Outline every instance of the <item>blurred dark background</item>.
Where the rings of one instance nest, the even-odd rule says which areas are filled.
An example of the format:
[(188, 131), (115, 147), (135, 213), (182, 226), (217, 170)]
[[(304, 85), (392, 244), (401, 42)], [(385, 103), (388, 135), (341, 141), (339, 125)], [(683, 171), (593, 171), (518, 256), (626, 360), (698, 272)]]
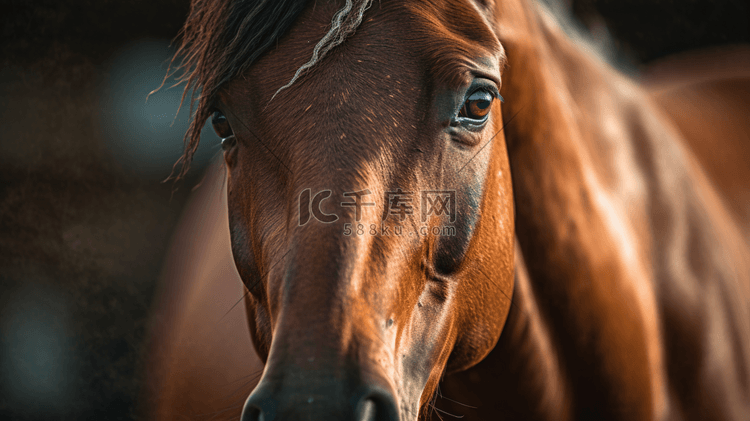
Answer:
[[(210, 158), (218, 152), (218, 138), (204, 129), (202, 145), (190, 176), (178, 186), (164, 182), (180, 152), (187, 121), (186, 109), (176, 116), (181, 90), (161, 90), (146, 102), (146, 95), (161, 83), (172, 49), (169, 45), (189, 11), (187, 1), (172, 0), (90, 1), (4, 1), (0, 2), (1, 41), (0, 58), (0, 419), (141, 419), (138, 397), (143, 381), (144, 349), (151, 305), (170, 237), (192, 187), (197, 184)], [(618, 62), (636, 70), (650, 61), (691, 49), (750, 42), (748, 4), (739, 0), (575, 0), (562, 2), (598, 40), (611, 38)]]

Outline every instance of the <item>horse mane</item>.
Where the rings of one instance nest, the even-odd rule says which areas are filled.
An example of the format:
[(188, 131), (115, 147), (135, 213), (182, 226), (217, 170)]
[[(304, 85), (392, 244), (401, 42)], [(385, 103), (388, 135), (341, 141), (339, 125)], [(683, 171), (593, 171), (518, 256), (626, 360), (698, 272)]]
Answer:
[(540, 7), (550, 15), (566, 36), (582, 49), (626, 75), (633, 77), (637, 75), (637, 71), (634, 59), (624, 52), (603, 20), (599, 20), (596, 31), (586, 27), (580, 19), (574, 15), (571, 7), (562, 0), (534, 0)]
[[(170, 63), (169, 69), (159, 90), (168, 79), (178, 73), (175, 86), (185, 84), (180, 105), (190, 96), (190, 112), (196, 109), (184, 138), (184, 154), (175, 164), (175, 169), (181, 164), (180, 172), (174, 177), (174, 168), (169, 178), (179, 180), (187, 173), (199, 143), (202, 126), (211, 113), (211, 105), (222, 86), (248, 69), (260, 56), (271, 48), (289, 29), (308, 4), (310, 0), (261, 0), (253, 1), (229, 0), (220, 2), (213, 0), (193, 0), (188, 17), (179, 35), (180, 44)], [(280, 88), (274, 95), (290, 86), (325, 56), (328, 52), (354, 33), (361, 23), (364, 13), (372, 5), (372, 0), (346, 0), (346, 5), (333, 16), (330, 30), (315, 46), (311, 59), (297, 70), (290, 82)]]

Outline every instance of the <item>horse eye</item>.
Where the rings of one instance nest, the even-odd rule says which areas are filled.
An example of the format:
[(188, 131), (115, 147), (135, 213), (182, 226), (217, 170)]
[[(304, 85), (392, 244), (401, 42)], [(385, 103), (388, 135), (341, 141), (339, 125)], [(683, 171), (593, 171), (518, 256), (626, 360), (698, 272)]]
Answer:
[(232, 136), (233, 136), (233, 132), (229, 123), (227, 119), (224, 114), (219, 111), (215, 111), (211, 118), (211, 123), (214, 130), (218, 137), (219, 137), (223, 140)]
[(483, 90), (477, 90), (469, 96), (464, 105), (459, 113), (460, 117), (468, 118), (474, 120), (485, 120), (490, 111), (492, 102), (494, 99), (494, 95), (487, 91)]

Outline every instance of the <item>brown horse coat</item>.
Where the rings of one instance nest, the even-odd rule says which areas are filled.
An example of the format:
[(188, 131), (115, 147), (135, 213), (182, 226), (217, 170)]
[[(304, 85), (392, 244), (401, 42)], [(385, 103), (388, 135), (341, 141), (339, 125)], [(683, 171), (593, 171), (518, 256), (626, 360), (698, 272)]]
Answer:
[[(489, 2), (481, 9), (507, 54), (509, 66), (502, 72), (502, 124), (511, 174), (515, 209), (515, 283), (512, 306), (498, 345), (477, 367), (447, 377), (441, 387), (443, 396), (479, 407), (474, 411), (441, 401), (437, 406), (477, 415), (478, 419), (521, 419), (750, 420), (750, 262), (747, 195), (748, 187), (747, 95), (749, 74), (745, 66), (730, 74), (713, 74), (698, 68), (681, 76), (681, 83), (666, 83), (682, 66), (663, 67), (643, 88), (605, 64), (566, 37), (546, 10), (521, 0)], [(177, 257), (171, 267), (190, 267), (184, 292), (167, 318), (170, 338), (154, 364), (162, 379), (157, 410), (160, 419), (176, 419), (186, 411), (224, 418), (239, 416), (242, 398), (228, 408), (226, 385), (253, 373), (258, 363), (247, 352), (247, 333), (239, 322), (222, 334), (212, 328), (242, 294), (239, 290), (224, 297), (222, 307), (201, 292), (217, 282), (234, 282), (228, 259), (229, 232), (223, 222), (196, 238), (183, 240), (199, 251), (214, 250), (209, 244), (225, 244), (207, 261), (186, 262)], [(207, 221), (225, 221), (227, 210), (214, 204), (205, 215)], [(202, 374), (198, 357), (215, 353), (216, 369)], [(186, 355), (183, 339), (203, 331), (216, 335), (209, 342), (194, 337)], [(421, 410), (428, 415), (432, 382), (420, 399)], [(444, 1), (433, 4), (436, 15), (459, 2)], [(216, 339), (238, 341), (236, 350), (216, 346)], [(201, 267), (222, 267), (210, 276), (200, 274)], [(747, 51), (731, 53), (735, 60), (747, 60)], [(218, 171), (206, 184), (221, 183)], [(228, 313), (234, 317), (241, 312), (239, 306)], [(495, 144), (495, 156), (503, 153)]]

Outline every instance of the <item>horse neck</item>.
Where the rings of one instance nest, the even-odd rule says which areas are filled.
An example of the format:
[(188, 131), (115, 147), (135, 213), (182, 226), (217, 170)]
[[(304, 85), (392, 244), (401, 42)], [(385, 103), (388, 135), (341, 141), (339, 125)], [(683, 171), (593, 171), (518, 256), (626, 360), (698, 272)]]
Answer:
[(505, 133), (513, 178), (519, 259), (527, 263), (517, 279), (515, 312), (523, 314), (509, 318), (510, 331), (526, 330), (529, 334), (504, 336), (509, 348), (525, 353), (517, 356), (534, 375), (520, 380), (533, 383), (517, 389), (530, 392), (541, 402), (540, 411), (563, 411), (570, 418), (591, 415), (616, 420), (615, 413), (626, 407), (631, 417), (644, 420), (659, 418), (666, 407), (663, 374), (654, 289), (643, 286), (642, 280), (652, 278), (647, 243), (638, 241), (648, 236), (647, 226), (638, 222), (648, 220), (644, 166), (639, 157), (652, 145), (637, 144), (636, 138), (654, 138), (671, 130), (640, 119), (649, 102), (636, 86), (567, 38), (546, 12), (532, 4), (523, 2), (509, 6), (498, 16), (498, 34), (507, 51), (510, 65), (503, 77)]
[[(568, 38), (545, 11), (522, 0), (504, 3), (505, 9), (498, 14), (497, 32), (507, 51), (510, 65), (503, 76), (505, 134), (512, 173), (516, 214), (519, 270), (513, 306), (501, 344), (506, 360), (519, 362), (520, 384), (515, 391), (539, 402), (539, 418), (564, 419), (554, 411), (561, 411), (571, 419), (660, 419), (689, 405), (710, 405), (706, 402), (690, 402), (691, 397), (711, 384), (720, 384), (728, 402), (739, 401), (750, 388), (750, 313), (746, 304), (750, 297), (750, 253), (729, 213), (681, 137), (644, 91)], [(701, 361), (683, 359), (687, 348), (731, 374), (705, 380), (696, 371), (688, 388), (668, 382), (670, 375), (684, 376), (685, 367), (698, 366)], [(706, 323), (733, 332), (733, 337), (707, 339), (691, 315), (706, 314)], [(721, 353), (709, 354), (709, 349), (719, 349), (732, 358), (719, 358)]]

